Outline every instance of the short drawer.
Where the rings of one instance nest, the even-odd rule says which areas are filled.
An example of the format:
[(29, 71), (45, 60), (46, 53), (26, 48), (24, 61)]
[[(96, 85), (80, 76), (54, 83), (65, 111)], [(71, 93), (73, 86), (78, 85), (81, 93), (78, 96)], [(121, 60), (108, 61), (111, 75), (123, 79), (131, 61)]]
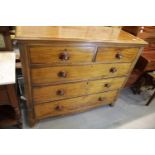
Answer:
[(98, 106), (112, 103), (115, 99), (117, 94), (117, 91), (110, 91), (110, 92), (95, 94), (87, 96), (85, 96), (69, 99), (57, 101), (53, 101), (53, 102), (39, 104), (35, 105), (35, 112), (37, 119), (46, 118), (44, 117), (53, 116), (63, 115), (67, 114), (81, 111), (85, 110)]
[(33, 99), (35, 103), (39, 103), (41, 102), (57, 100), (62, 99), (68, 98), (75, 97), (82, 95), (86, 95), (87, 93), (87, 82), (79, 82), (77, 83), (71, 83), (55, 85), (51, 86), (35, 87), (32, 89), (33, 95)]
[(61, 63), (84, 63), (91, 62), (94, 56), (95, 48), (93, 47), (67, 47), (63, 46), (59, 47), (45, 46), (33, 46), (31, 47), (30, 48), (30, 62), (33, 64), (44, 64)]
[(80, 81), (89, 79), (100, 78), (110, 77), (121, 76), (128, 74), (131, 64), (129, 63), (117, 63), (113, 64), (97, 64), (73, 66), (61, 66), (51, 67), (33, 68), (31, 69), (32, 83), (35, 84), (40, 84), (56, 82), (65, 82), (77, 80), (81, 80)]
[(134, 60), (136, 57), (138, 53), (139, 49), (140, 48), (104, 48), (100, 47), (102, 48), (98, 48), (97, 56), (96, 57), (96, 61), (99, 62), (130, 62), (134, 61)]
[(51, 86), (35, 87), (32, 89), (33, 95), (33, 99), (35, 103), (41, 103), (41, 102), (57, 100), (69, 98), (85, 95), (90, 94), (102, 92), (106, 91), (111, 90), (119, 89), (122, 85), (126, 78), (127, 77), (122, 77), (118, 78), (113, 78), (97, 80), (87, 81), (83, 82), (71, 83), (55, 85)]

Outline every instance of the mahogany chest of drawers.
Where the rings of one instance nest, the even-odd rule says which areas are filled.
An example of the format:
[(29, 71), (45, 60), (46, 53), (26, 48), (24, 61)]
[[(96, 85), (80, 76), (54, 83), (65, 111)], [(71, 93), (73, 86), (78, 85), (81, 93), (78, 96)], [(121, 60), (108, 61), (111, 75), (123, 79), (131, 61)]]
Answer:
[[(26, 94), (30, 125), (32, 126), (39, 120), (52, 116), (64, 115), (87, 110), (95, 107), (110, 104), (108, 105), (113, 105), (118, 96), (120, 88), (122, 88), (127, 80), (128, 77), (146, 42), (125, 32), (121, 31), (112, 39), (107, 40), (104, 36), (104, 30), (99, 27), (95, 27), (101, 34), (92, 31), (88, 31), (90, 27), (75, 27), (74, 31), (75, 33), (69, 31), (69, 29), (73, 30), (71, 26), (66, 33), (65, 27), (55, 27), (52, 33), (52, 27), (45, 27), (40, 29), (39, 27), (17, 27), (16, 35), (20, 48), (25, 84), (25, 90)], [(84, 32), (80, 31), (84, 29), (88, 30)], [(78, 35), (78, 31), (83, 34)], [(101, 37), (102, 32), (103, 36)]]

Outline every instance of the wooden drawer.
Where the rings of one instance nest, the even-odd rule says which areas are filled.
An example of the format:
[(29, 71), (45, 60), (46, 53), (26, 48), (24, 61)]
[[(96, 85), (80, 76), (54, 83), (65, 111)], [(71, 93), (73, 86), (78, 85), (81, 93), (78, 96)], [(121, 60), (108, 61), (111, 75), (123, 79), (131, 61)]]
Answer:
[(43, 46), (34, 46), (30, 47), (30, 62), (33, 64), (43, 64), (60, 63), (84, 63), (91, 62), (93, 58), (95, 50), (95, 48), (93, 47), (67, 47), (63, 46), (61, 47)]
[(51, 86), (38, 87), (34, 87), (32, 91), (33, 95), (33, 99), (35, 103), (39, 103), (41, 102), (57, 100), (62, 99), (68, 98), (75, 97), (83, 95), (86, 95), (87, 93), (87, 82), (80, 82), (76, 83), (70, 83), (57, 85)]
[(9, 100), (7, 92), (5, 86), (0, 86), (0, 105), (9, 104)]
[(39, 104), (35, 105), (35, 112), (37, 119), (39, 119), (50, 116), (64, 115), (67, 114), (77, 112), (98, 106), (112, 103), (116, 97), (117, 91), (113, 91), (109, 92), (90, 95), (89, 96), (85, 96), (69, 99), (57, 101), (49, 102), (50, 103)]
[(149, 62), (147, 65), (145, 69), (147, 71), (155, 70), (155, 62), (151, 61), (153, 62)]
[(135, 60), (137, 53), (138, 55), (139, 48), (104, 48), (100, 47), (102, 48), (98, 48), (97, 56), (96, 57), (96, 61), (99, 62), (131, 62)]
[(79, 66), (61, 66), (51, 67), (33, 68), (31, 69), (32, 81), (33, 84), (39, 84), (57, 82), (64, 82), (76, 80), (80, 80), (80, 81), (89, 79), (98, 78), (110, 77), (121, 76), (126, 75), (129, 71), (131, 64), (129, 63), (118, 63), (116, 64), (95, 64)]
[(102, 92), (106, 91), (111, 90), (119, 89), (122, 85), (126, 78), (127, 77), (122, 77), (118, 78), (114, 78), (98, 80), (89, 81), (73, 83), (61, 84), (52, 86), (34, 87), (32, 91), (33, 95), (33, 99), (35, 103), (38, 103), (50, 101), (63, 99), (75, 97), (85, 95)]
[(102, 92), (111, 90), (120, 89), (125, 81), (126, 77), (117, 77), (115, 78), (110, 78), (106, 79), (98, 80), (89, 81), (88, 83), (88, 87), (87, 91), (89, 95), (90, 94)]

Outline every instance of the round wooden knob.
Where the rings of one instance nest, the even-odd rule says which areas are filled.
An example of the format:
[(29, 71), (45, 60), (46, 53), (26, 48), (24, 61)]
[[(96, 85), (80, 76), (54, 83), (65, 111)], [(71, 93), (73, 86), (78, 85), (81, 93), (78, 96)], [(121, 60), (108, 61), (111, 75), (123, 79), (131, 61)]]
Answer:
[(104, 101), (106, 99), (103, 97), (99, 97), (98, 100), (100, 101)]
[(59, 58), (61, 60), (69, 60), (69, 54), (66, 52), (62, 52), (64, 53), (60, 53)]
[(117, 72), (117, 69), (114, 67), (113, 66), (110, 70), (111, 73), (113, 73)]
[(63, 77), (63, 78), (67, 77), (67, 73), (63, 71), (60, 71), (58, 74), (59, 77)]
[(61, 96), (64, 95), (64, 90), (57, 90), (56, 94)]
[(59, 105), (58, 106), (57, 105), (55, 109), (60, 111), (63, 110), (63, 106)]
[(111, 84), (110, 83), (107, 83), (103, 86), (107, 88), (111, 87)]
[(123, 56), (119, 53), (118, 53), (114, 56), (118, 59), (122, 59)]

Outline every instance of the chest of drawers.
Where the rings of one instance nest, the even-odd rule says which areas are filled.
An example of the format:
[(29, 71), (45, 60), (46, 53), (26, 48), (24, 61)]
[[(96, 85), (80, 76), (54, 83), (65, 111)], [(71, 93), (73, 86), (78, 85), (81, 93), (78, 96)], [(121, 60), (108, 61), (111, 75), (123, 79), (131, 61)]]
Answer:
[[(87, 33), (81, 36), (81, 38), (71, 34), (68, 27), (68, 36), (66, 32), (64, 37), (63, 32), (63, 27), (57, 27), (58, 30), (61, 29), (61, 34), (57, 35), (51, 34), (51, 37), (44, 37), (42, 31), (40, 36), (32, 33), (32, 29), (35, 30), (40, 28), (26, 27), (17, 27), (16, 36), (20, 47), (24, 78), (25, 80), (25, 88), (30, 125), (34, 125), (39, 120), (52, 116), (64, 115), (87, 110), (98, 106), (107, 105), (113, 105), (118, 96), (120, 88), (123, 87), (128, 77), (146, 42), (122, 31), (118, 35), (115, 39), (107, 40), (98, 36), (98, 34), (87, 31)], [(78, 27), (76, 27), (75, 31), (78, 31)], [(103, 31), (99, 32), (103, 34)]]

